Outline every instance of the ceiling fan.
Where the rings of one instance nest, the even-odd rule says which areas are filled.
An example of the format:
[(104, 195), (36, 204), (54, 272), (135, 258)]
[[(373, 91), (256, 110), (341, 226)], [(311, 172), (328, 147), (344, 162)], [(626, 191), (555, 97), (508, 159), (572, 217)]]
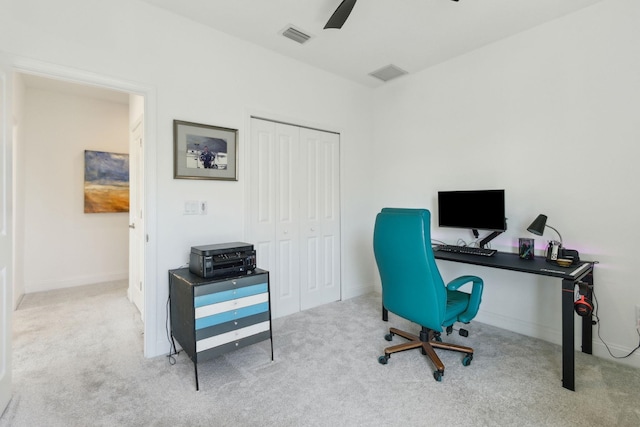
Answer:
[[(324, 27), (324, 29), (333, 28), (338, 29), (342, 28), (342, 27), (349, 16), (357, 0), (343, 0), (339, 5), (330, 18)], [(451, 0), (456, 2), (459, 0)]]

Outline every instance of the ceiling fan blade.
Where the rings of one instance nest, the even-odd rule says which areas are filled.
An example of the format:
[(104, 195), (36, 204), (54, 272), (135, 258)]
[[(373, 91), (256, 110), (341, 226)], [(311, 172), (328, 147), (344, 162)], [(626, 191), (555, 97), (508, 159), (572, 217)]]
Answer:
[(331, 28), (340, 29), (342, 27), (349, 16), (357, 0), (343, 0), (332, 15), (327, 23), (324, 27), (324, 29)]

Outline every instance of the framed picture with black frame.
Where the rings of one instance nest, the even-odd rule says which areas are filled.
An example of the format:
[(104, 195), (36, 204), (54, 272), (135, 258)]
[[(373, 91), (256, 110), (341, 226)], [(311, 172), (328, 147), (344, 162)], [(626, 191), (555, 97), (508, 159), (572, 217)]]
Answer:
[(238, 147), (238, 130), (229, 128), (183, 121), (174, 120), (173, 124), (174, 140), (174, 179), (204, 179), (237, 181)]

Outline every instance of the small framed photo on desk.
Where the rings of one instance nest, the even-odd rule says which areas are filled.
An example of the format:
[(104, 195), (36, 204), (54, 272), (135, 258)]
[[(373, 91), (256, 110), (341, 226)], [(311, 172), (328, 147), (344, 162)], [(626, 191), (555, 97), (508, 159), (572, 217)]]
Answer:
[(530, 238), (519, 238), (519, 257), (522, 259), (534, 259), (534, 239)]

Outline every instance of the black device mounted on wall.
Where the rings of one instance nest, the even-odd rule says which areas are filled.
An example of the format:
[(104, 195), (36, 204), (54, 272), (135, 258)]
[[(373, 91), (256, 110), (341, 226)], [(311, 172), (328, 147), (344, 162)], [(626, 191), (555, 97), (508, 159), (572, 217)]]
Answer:
[(199, 246), (195, 246), (191, 248), (189, 267), (190, 272), (204, 278), (219, 277), (234, 274), (245, 274), (251, 272), (256, 269), (256, 253), (252, 244), (240, 242), (225, 243)]

